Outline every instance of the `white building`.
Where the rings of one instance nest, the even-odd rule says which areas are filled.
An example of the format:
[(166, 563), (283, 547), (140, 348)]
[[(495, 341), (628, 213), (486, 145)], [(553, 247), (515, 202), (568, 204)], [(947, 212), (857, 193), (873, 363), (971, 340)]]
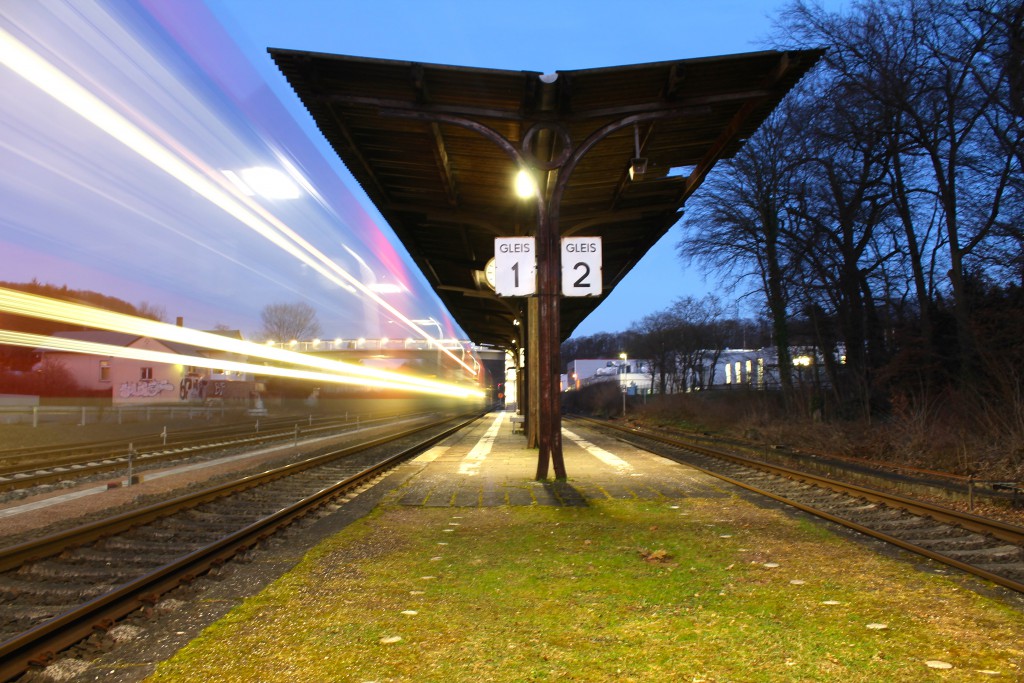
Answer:
[[(712, 353), (701, 354), (701, 360), (696, 367), (685, 367), (681, 364), (666, 373), (666, 393), (679, 393), (698, 390), (702, 387), (723, 388), (736, 388), (743, 387), (758, 390), (770, 389), (779, 387), (777, 356), (775, 348), (756, 349), (725, 349), (712, 361)], [(578, 359), (568, 364), (568, 373), (562, 376), (562, 391), (571, 391), (597, 382), (618, 381), (629, 394), (651, 393), (661, 380), (660, 371), (647, 360), (597, 359)], [(814, 349), (792, 348), (794, 382), (803, 381), (812, 376), (821, 361)]]
[(569, 363), (567, 374), (562, 376), (562, 391), (577, 390), (592, 383), (617, 381), (628, 395), (638, 395), (651, 392), (652, 380), (649, 361), (638, 359), (577, 359)]

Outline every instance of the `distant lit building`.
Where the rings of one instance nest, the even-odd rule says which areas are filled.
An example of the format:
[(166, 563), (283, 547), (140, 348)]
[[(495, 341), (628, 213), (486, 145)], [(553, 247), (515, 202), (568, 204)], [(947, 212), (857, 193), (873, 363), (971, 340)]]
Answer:
[[(696, 360), (688, 363), (677, 361), (675, 366), (665, 370), (665, 393), (682, 393), (711, 389), (728, 389), (743, 388), (759, 390), (776, 389), (780, 386), (776, 348), (762, 348), (758, 349), (725, 349), (717, 354), (707, 351), (696, 354)], [(566, 374), (562, 376), (562, 391), (571, 391), (599, 382), (618, 381), (628, 393), (650, 393), (661, 380), (661, 370), (647, 360), (595, 359), (579, 359), (569, 363)], [(812, 348), (794, 347), (790, 350), (792, 359), (792, 375), (794, 383), (825, 383), (821, 354)], [(840, 348), (836, 354), (836, 363), (845, 363), (844, 349)]]
[(592, 384), (604, 382), (617, 382), (629, 395), (651, 393), (652, 379), (649, 361), (640, 359), (576, 359), (568, 364), (566, 375), (563, 375), (563, 391), (577, 390)]

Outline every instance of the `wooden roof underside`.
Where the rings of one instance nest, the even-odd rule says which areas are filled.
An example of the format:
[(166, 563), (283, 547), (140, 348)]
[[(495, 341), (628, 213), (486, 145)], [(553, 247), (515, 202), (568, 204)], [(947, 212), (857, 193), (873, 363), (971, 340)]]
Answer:
[[(766, 52), (606, 68), (556, 72), (557, 79), (534, 72), (481, 69), (275, 49), (268, 50), (331, 145), (397, 235), (460, 326), (474, 342), (507, 348), (515, 334), (513, 319), (525, 319), (525, 301), (497, 298), (484, 282), (481, 272), (493, 254), (495, 237), (533, 234), (537, 225), (535, 203), (516, 198), (511, 189), (517, 166), (507, 152), (475, 130), (448, 122), (453, 116), (489, 127), (518, 148), (534, 124), (561, 125), (575, 148), (602, 129), (631, 117), (642, 122), (615, 129), (589, 149), (570, 174), (560, 208), (561, 235), (600, 235), (603, 246), (603, 297), (562, 299), (560, 338), (565, 339), (679, 218), (683, 204), (718, 160), (732, 156), (819, 57), (820, 51)], [(543, 164), (560, 154), (563, 147), (547, 127), (530, 144), (532, 156)], [(630, 182), (627, 169), (635, 153), (635, 129), (649, 169), (640, 181)], [(545, 173), (549, 193), (558, 175), (556, 170)]]

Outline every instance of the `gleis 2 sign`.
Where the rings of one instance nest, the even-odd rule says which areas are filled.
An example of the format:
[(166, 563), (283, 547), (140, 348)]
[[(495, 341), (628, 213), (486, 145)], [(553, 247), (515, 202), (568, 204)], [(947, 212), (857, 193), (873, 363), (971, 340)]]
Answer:
[(563, 237), (561, 241), (561, 260), (562, 294), (568, 297), (599, 296), (602, 292), (602, 245), (600, 237)]

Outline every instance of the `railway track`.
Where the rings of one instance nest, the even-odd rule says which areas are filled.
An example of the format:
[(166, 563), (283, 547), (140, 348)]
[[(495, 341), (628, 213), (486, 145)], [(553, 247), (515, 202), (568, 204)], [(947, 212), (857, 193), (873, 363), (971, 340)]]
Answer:
[(0, 454), (0, 493), (130, 469), (137, 471), (186, 457), (194, 457), (235, 448), (242, 448), (300, 437), (306, 438), (377, 424), (398, 417), (394, 415), (383, 416), (321, 417), (263, 419), (262, 423), (253, 421), (180, 432), (166, 439), (153, 435), (134, 440), (124, 438), (73, 446), (51, 446), (2, 450)]
[(274, 533), (375, 478), (393, 466), (477, 419), (443, 420), (355, 446), (334, 450), (294, 463), (15, 546), (0, 550), (0, 682), (12, 679), (35, 666), (46, 665), (61, 651), (87, 638), (96, 631), (109, 629), (116, 620), (154, 603), (163, 594), (222, 564), (237, 555), (247, 553)]
[(828, 475), (803, 471), (684, 441), (678, 437), (636, 430), (585, 418), (574, 418), (613, 432), (624, 441), (687, 465), (744, 488), (907, 550), (970, 573), (1017, 592), (1024, 593), (1024, 527), (957, 511), (930, 503), (852, 483), (846, 483)]

